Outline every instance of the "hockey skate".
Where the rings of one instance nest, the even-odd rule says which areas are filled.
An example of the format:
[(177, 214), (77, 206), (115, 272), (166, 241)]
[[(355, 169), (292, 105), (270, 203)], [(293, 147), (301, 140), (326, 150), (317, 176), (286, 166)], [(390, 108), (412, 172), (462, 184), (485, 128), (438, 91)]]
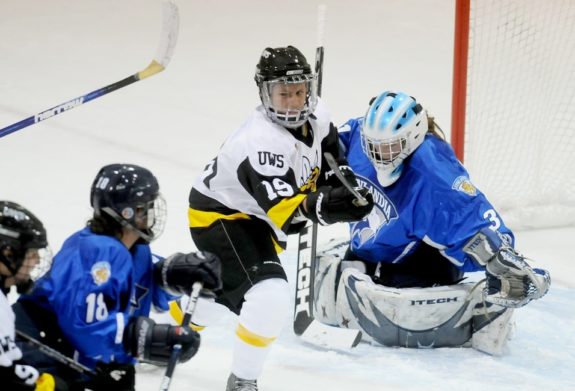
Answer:
[(258, 391), (257, 380), (250, 380), (239, 378), (232, 373), (231, 373), (228, 379), (226, 391)]

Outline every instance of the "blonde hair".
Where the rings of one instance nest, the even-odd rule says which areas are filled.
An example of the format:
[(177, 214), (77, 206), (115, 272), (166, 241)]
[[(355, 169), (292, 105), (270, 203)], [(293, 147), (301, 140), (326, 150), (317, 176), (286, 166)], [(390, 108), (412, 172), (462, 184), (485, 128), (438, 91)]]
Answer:
[(439, 138), (444, 141), (446, 141), (445, 133), (444, 132), (441, 128), (435, 121), (435, 117), (428, 115), (427, 114), (428, 126), (428, 133), (429, 133)]

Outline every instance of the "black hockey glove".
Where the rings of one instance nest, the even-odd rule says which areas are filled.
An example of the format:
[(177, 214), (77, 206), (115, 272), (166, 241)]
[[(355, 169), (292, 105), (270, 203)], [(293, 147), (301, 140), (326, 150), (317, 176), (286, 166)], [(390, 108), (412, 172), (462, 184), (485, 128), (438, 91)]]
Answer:
[(328, 186), (318, 188), (316, 192), (309, 193), (304, 201), (306, 205), (303, 212), (307, 218), (322, 225), (327, 225), (339, 222), (351, 222), (361, 220), (370, 213), (373, 207), (373, 200), (372, 195), (364, 188), (360, 188), (359, 193), (368, 201), (367, 205), (363, 206), (357, 205), (357, 199), (346, 187), (342, 186), (335, 188)]
[(222, 283), (220, 278), (221, 270), (221, 265), (217, 256), (207, 252), (197, 252), (188, 254), (176, 253), (167, 258), (160, 261), (155, 264), (155, 274), (156, 280), (161, 286), (170, 290), (177, 294), (191, 294), (192, 286), (195, 282), (202, 282), (205, 289), (210, 290), (216, 290), (220, 289)]
[(200, 335), (188, 326), (173, 326), (166, 324), (156, 324), (154, 320), (141, 316), (131, 322), (125, 332), (123, 341), (126, 351), (138, 359), (160, 364), (166, 364), (169, 360), (173, 346), (177, 344), (181, 344), (181, 352), (179, 358), (179, 362), (185, 362), (192, 358), (197, 352), (200, 345)]
[(83, 390), (106, 391), (116, 390), (119, 391), (135, 391), (135, 369), (134, 365), (128, 364), (122, 364), (114, 362), (106, 363), (102, 362), (98, 362), (96, 366), (96, 376), (86, 381), (77, 382), (71, 389), (74, 390)]
[[(347, 181), (351, 186), (353, 188), (358, 188), (357, 178), (355, 174), (345, 159), (338, 159), (337, 162), (341, 173)], [(320, 186), (330, 186), (336, 188), (342, 186), (342, 183), (339, 178), (335, 175), (334, 170), (330, 169), (324, 173), (324, 180), (320, 182)]]

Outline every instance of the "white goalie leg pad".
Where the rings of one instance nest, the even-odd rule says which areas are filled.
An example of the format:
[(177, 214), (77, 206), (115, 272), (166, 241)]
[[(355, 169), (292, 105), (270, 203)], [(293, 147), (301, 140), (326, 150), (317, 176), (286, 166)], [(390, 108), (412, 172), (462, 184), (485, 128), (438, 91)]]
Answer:
[(427, 288), (409, 288), (397, 289), (375, 284), (369, 276), (350, 268), (342, 272), (337, 294), (336, 313), (338, 323), (341, 327), (356, 328), (361, 330), (376, 342), (388, 346), (396, 346), (422, 348), (453, 346), (461, 346), (470, 340), (473, 329), (473, 310), (475, 306), (471, 293), (477, 284), (469, 283)]
[(317, 259), (314, 286), (314, 317), (322, 323), (330, 325), (337, 325), (336, 310), (336, 292), (337, 294), (336, 280), (340, 270), (341, 258), (337, 255), (329, 254), (318, 255)]
[(336, 313), (336, 299), (338, 280), (341, 270), (350, 267), (360, 271), (361, 273), (365, 273), (366, 269), (365, 264), (360, 261), (354, 261), (342, 260), (340, 254), (334, 253), (324, 253), (317, 256), (314, 286), (314, 317), (322, 323), (337, 326), (338, 324)]

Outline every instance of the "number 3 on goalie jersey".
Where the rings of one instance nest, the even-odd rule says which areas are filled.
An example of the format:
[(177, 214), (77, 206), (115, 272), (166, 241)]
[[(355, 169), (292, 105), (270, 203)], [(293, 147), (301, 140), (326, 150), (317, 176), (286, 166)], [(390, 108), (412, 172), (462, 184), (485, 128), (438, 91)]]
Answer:
[(294, 191), (291, 185), (284, 181), (279, 178), (274, 178), (271, 182), (267, 181), (262, 181), (267, 193), (269, 200), (272, 201), (279, 196), (284, 197), (290, 197), (294, 195)]
[(95, 321), (99, 321), (107, 318), (108, 314), (107, 308), (104, 299), (103, 293), (90, 293), (86, 298), (87, 309), (86, 314), (86, 322), (91, 323)]
[(489, 228), (494, 231), (497, 231), (498, 229), (501, 225), (501, 221), (497, 215), (497, 214), (494, 209), (488, 209), (483, 215), (483, 217), (490, 221), (492, 224)]

